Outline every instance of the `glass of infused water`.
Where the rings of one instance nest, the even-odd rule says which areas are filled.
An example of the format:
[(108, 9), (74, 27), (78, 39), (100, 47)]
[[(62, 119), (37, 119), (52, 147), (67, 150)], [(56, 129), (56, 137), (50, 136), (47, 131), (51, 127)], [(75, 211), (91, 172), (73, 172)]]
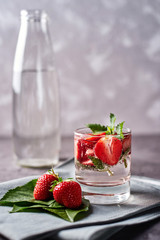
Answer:
[(131, 156), (131, 130), (128, 128), (123, 128), (124, 121), (120, 123), (115, 126), (115, 115), (111, 113), (110, 116), (110, 126), (102, 126), (99, 124), (88, 124), (87, 127), (77, 129), (74, 133), (74, 146), (75, 168), (75, 176), (77, 180), (81, 185), (85, 198), (89, 199), (91, 203), (98, 204), (113, 204), (120, 203), (125, 201), (129, 198), (130, 194)]

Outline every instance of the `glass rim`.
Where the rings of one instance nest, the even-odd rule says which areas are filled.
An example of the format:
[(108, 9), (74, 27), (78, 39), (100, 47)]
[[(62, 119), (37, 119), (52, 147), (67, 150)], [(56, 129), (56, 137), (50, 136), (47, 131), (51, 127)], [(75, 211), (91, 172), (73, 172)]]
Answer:
[[(84, 130), (91, 129), (87, 127), (79, 127), (81, 128), (77, 128), (74, 132), (74, 134), (78, 135), (79, 136), (87, 136), (85, 137), (89, 136), (90, 137), (92, 133), (93, 132), (89, 133), (84, 132), (84, 133), (80, 131)], [(131, 129), (126, 127), (127, 128), (123, 128), (123, 132), (124, 130), (123, 134), (124, 136), (129, 135), (131, 135)], [(96, 138), (98, 134), (94, 134), (91, 136)], [(105, 136), (109, 136), (114, 134), (108, 134)], [(106, 131), (101, 131), (102, 133)], [(102, 137), (104, 136), (106, 135), (102, 135)], [(117, 135), (119, 135), (118, 133)]]

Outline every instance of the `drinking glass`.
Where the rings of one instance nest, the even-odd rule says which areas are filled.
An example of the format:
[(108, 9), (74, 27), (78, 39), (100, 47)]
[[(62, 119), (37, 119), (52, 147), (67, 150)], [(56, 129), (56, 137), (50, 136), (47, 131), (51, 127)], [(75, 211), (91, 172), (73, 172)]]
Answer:
[[(130, 194), (131, 158), (131, 131), (129, 128), (123, 129), (123, 138), (119, 135), (117, 133), (108, 135), (104, 132), (97, 134), (93, 134), (89, 128), (78, 128), (74, 133), (74, 145), (75, 167), (75, 174), (76, 180), (82, 185), (83, 194), (85, 198), (89, 199), (91, 203), (100, 204), (113, 204), (120, 203), (125, 201), (129, 198)], [(98, 146), (102, 145), (99, 155), (103, 157), (100, 159), (96, 156)], [(116, 163), (115, 160), (118, 153), (119, 155)], [(110, 160), (111, 164), (108, 163)]]

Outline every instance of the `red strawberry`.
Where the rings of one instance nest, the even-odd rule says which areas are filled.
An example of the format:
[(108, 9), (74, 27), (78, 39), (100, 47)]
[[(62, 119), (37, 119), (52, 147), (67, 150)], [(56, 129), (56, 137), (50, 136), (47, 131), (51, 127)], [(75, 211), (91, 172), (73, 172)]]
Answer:
[(65, 207), (73, 209), (77, 208), (81, 205), (82, 201), (82, 193), (80, 185), (77, 182), (73, 181), (64, 181), (59, 183), (55, 186), (53, 190), (53, 196), (56, 201), (60, 204), (65, 206)]
[(82, 162), (80, 163), (84, 165), (94, 166), (93, 162), (87, 157), (90, 156), (94, 156), (94, 150), (89, 148), (88, 148), (85, 153), (85, 157), (84, 155)]
[(126, 135), (128, 136), (125, 136), (122, 142), (123, 150), (124, 152), (129, 149), (131, 149), (131, 135)]
[(85, 153), (87, 157), (90, 156), (94, 156), (94, 149), (92, 149), (88, 148), (86, 151), (86, 153)]
[(74, 145), (75, 157), (78, 161), (79, 160), (81, 159), (81, 144), (80, 140), (74, 140)]
[(109, 165), (114, 165), (118, 162), (122, 152), (122, 145), (121, 140), (118, 139), (113, 136), (105, 136), (99, 140), (95, 146), (95, 153), (98, 158), (105, 163)]
[(97, 134), (89, 134), (92, 136), (85, 139), (88, 141), (94, 141), (94, 142), (99, 140), (103, 135), (106, 135), (106, 133), (104, 132)]
[(51, 189), (52, 182), (55, 180), (58, 180), (58, 176), (57, 175), (53, 173), (54, 174), (44, 174), (38, 178), (36, 185), (34, 189), (34, 193), (33, 194), (35, 199), (38, 200), (44, 200), (48, 199), (52, 197), (52, 192), (48, 191)]
[(75, 157), (76, 159), (81, 162), (83, 159), (85, 152), (85, 146), (83, 144), (81, 139), (77, 140), (75, 140), (75, 147), (74, 145)]
[(93, 162), (89, 159), (87, 157), (87, 159), (81, 162), (81, 164), (90, 166), (94, 166)]
[[(83, 145), (84, 148), (93, 148), (96, 142), (97, 141), (92, 140), (88, 140), (88, 138), (86, 139), (82, 139), (81, 141)], [(90, 139), (90, 138), (89, 137), (89, 139)]]
[(100, 138), (104, 135), (106, 135), (106, 133), (104, 132), (101, 133), (96, 135), (90, 134), (89, 133), (90, 137), (79, 139), (75, 139), (75, 158), (82, 164), (87, 165), (94, 166), (94, 165), (90, 159), (89, 160), (88, 156), (94, 156), (94, 149), (95, 145)]

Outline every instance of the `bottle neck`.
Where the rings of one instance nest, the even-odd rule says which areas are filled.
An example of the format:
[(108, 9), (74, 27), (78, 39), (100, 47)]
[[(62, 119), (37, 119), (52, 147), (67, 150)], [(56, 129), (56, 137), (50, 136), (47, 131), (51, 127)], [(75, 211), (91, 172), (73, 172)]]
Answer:
[(36, 10), (29, 11), (23, 10), (21, 13), (21, 25), (18, 40), (16, 52), (15, 56), (14, 69), (16, 71), (29, 70), (37, 70), (39, 71), (53, 68), (53, 59), (52, 44), (49, 32), (47, 15), (42, 11)]
[(22, 10), (21, 13), (21, 20), (24, 20), (30, 22), (43, 22), (48, 21), (48, 17), (46, 13), (44, 12), (46, 11), (40, 10)]
[(41, 34), (48, 34), (48, 18), (47, 14), (43, 11), (39, 10), (22, 10), (21, 13), (21, 29), (23, 29), (29, 32), (33, 32), (31, 33), (34, 34), (34, 35), (38, 33)]

